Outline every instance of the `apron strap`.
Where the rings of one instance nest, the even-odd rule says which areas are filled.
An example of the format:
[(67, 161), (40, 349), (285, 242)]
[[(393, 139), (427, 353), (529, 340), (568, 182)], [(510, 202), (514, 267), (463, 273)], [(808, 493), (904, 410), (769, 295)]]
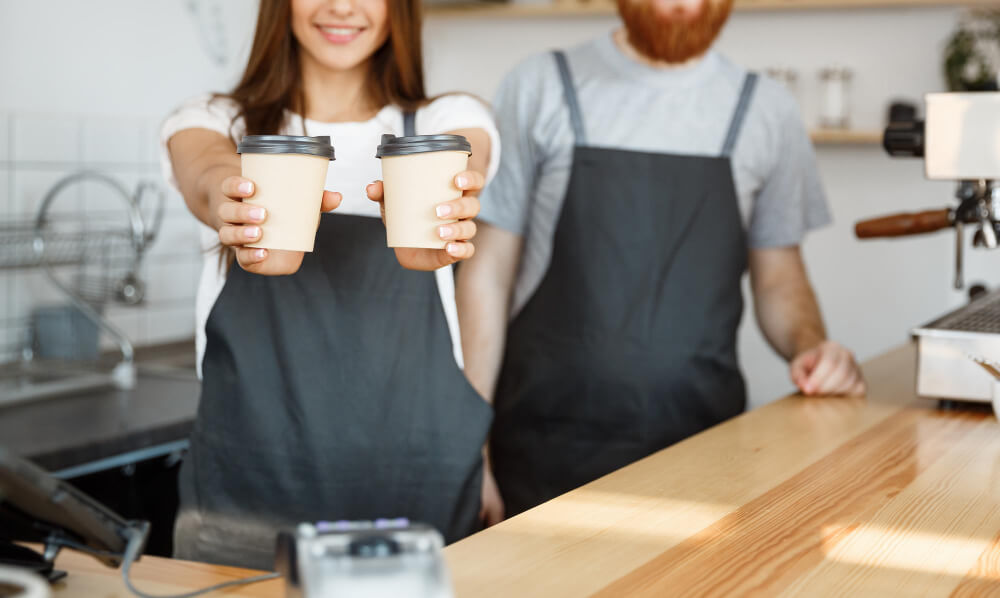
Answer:
[(416, 135), (415, 120), (415, 111), (404, 111), (403, 115), (404, 131), (404, 136), (412, 136)]
[(576, 145), (586, 145), (586, 138), (582, 115), (568, 62), (565, 53), (559, 49), (552, 52), (556, 60), (561, 79), (566, 103), (570, 113), (571, 124), (573, 129)]
[(744, 79), (738, 102), (731, 119), (730, 124), (721, 152), (722, 157), (729, 157), (732, 153), (739, 135), (751, 99), (753, 94), (758, 77), (756, 73), (748, 72)]

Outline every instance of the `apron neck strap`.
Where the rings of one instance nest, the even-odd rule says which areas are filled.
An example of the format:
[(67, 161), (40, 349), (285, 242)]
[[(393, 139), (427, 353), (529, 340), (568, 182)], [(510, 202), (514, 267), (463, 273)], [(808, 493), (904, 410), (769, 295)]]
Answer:
[(416, 135), (415, 118), (415, 111), (404, 111), (403, 116), (404, 131), (403, 136), (412, 136)]
[(732, 116), (727, 134), (721, 150), (721, 156), (726, 157), (731, 156), (740, 132), (758, 78), (756, 73), (750, 72), (745, 76), (737, 104)]
[(560, 50), (553, 51), (558, 68), (563, 88), (565, 100), (570, 113), (570, 118), (576, 145), (586, 145), (586, 137), (582, 115), (567, 58), (564, 52)]
[[(586, 136), (582, 114), (567, 58), (564, 52), (559, 49), (552, 52), (556, 62), (561, 80), (566, 104), (568, 108), (576, 145), (586, 145)], [(750, 72), (745, 76), (736, 107), (731, 118), (730, 123), (721, 152), (722, 156), (727, 157), (731, 155), (739, 136), (758, 78), (756, 73)]]

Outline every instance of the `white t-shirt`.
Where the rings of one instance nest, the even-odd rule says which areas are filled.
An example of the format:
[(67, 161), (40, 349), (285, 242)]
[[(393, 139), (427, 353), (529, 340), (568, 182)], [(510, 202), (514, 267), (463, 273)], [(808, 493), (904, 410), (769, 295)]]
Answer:
[[(381, 178), (381, 163), (374, 155), (382, 134), (403, 135), (403, 113), (397, 106), (383, 107), (371, 120), (360, 122), (326, 123), (306, 119), (304, 132), (301, 117), (292, 117), (282, 134), (295, 135), (329, 135), (336, 152), (336, 161), (331, 161), (325, 189), (342, 192), (343, 202), (334, 213), (380, 218), (379, 206), (367, 198), (364, 188), (370, 183)], [(481, 129), (487, 132), (491, 146), (487, 180), (492, 178), (499, 164), (500, 140), (490, 109), (480, 101), (468, 95), (454, 94), (440, 97), (416, 111), (416, 134), (438, 134), (460, 129)], [(234, 139), (240, 139), (246, 130), (242, 119), (233, 120), (238, 111), (236, 103), (224, 98), (212, 99), (208, 94), (186, 102), (166, 119), (161, 128), (161, 161), (164, 177), (173, 187), (178, 188), (167, 149), (167, 141), (178, 131), (195, 128), (208, 129)], [(224, 285), (226, 273), (220, 262), (221, 247), (215, 230), (201, 223), (201, 242), (204, 258), (196, 300), (196, 334), (198, 377), (206, 344), (205, 325), (209, 314)], [(454, 356), (461, 369), (463, 361), (454, 291), (454, 281), (451, 266), (435, 271), (437, 284), (452, 340)]]

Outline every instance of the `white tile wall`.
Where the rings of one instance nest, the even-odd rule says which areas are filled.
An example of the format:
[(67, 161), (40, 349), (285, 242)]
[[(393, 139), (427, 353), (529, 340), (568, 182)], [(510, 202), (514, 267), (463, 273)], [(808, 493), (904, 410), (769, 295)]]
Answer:
[(8, 222), (7, 217), (13, 214), (12, 202), (10, 192), (10, 174), (1, 161), (0, 164), (0, 223)]
[(0, 328), (0, 363), (7, 363), (16, 361), (19, 355), (18, 348), (19, 344), (16, 340), (16, 328)]
[[(61, 170), (56, 168), (43, 170), (25, 169), (18, 168), (15, 163), (15, 168), (9, 172), (13, 180), (12, 187), (11, 208), (14, 216), (33, 220), (36, 216), (44, 198), (57, 182), (71, 173), (74, 169), (68, 168)], [(48, 213), (68, 215), (77, 215), (82, 217), (83, 213), (82, 197), (77, 188), (70, 186), (59, 192), (51, 202)]]
[(9, 308), (13, 300), (13, 287), (15, 274), (15, 270), (0, 270), (0, 309), (0, 326), (5, 326), (8, 315)]
[(16, 114), (13, 120), (13, 154), (12, 159), (21, 162), (77, 162), (82, 158), (81, 153), (80, 135), (82, 122), (78, 117), (58, 114)]
[[(17, 219), (33, 220), (45, 194), (64, 176), (85, 169), (97, 170), (117, 180), (131, 197), (141, 179), (158, 184), (164, 192), (166, 211), (158, 237), (151, 247), (140, 275), (148, 286), (147, 303), (132, 308), (109, 302), (104, 313), (138, 345), (188, 339), (194, 335), (194, 297), (200, 272), (201, 256), (198, 227), (180, 196), (161, 179), (158, 144), (159, 117), (115, 117), (107, 115), (27, 114), (0, 114), (0, 218), (7, 222)], [(39, 305), (67, 304), (68, 299), (50, 283), (41, 270), (0, 271), (0, 363), (17, 358), (26, 335), (31, 311)], [(94, 181), (76, 183), (58, 195), (51, 213), (95, 225), (108, 225), (127, 230), (126, 205), (108, 185)], [(150, 197), (144, 213), (151, 219), (155, 212), (155, 197)], [(111, 349), (115, 343), (102, 334), (102, 347)], [(64, 268), (62, 274), (72, 274), (73, 268)]]
[(156, 182), (161, 188), (165, 196), (165, 204), (166, 212), (171, 214), (186, 215), (190, 217), (190, 212), (183, 198), (175, 188), (164, 180), (159, 163), (151, 163), (143, 170), (143, 180)]
[(6, 162), (10, 157), (10, 138), (9, 134), (10, 122), (10, 115), (0, 111), (0, 162)]
[(166, 302), (189, 301), (192, 305), (196, 294), (201, 267), (201, 260), (195, 256), (184, 260), (170, 261), (150, 260), (145, 269), (147, 286), (146, 300), (152, 304)]
[[(26, 321), (34, 307), (66, 304), (71, 301), (60, 289), (56, 287), (42, 270), (19, 270), (14, 273), (11, 283), (12, 287), (10, 306), (11, 310), (10, 315), (16, 320)], [(57, 275), (62, 278), (70, 273), (67, 268), (56, 268)]]
[[(110, 307), (105, 310), (104, 314), (107, 319), (124, 334), (133, 345), (140, 346), (146, 343), (146, 333), (147, 315), (142, 307), (123, 307)], [(103, 349), (111, 349), (117, 347), (115, 340), (108, 334), (102, 334), (101, 345)]]
[(66, 304), (69, 300), (53, 286), (40, 270), (20, 270), (15, 272), (10, 280), (11, 288), (10, 301), (8, 305), (6, 320), (8, 324), (7, 340), (12, 343), (15, 357), (26, 341), (31, 315), (34, 309), (43, 306), (49, 306)]
[(163, 119), (159, 117), (151, 119), (146, 119), (143, 130), (143, 136), (140, 158), (143, 162), (151, 164), (159, 164), (161, 158), (159, 145), (160, 141), (160, 129)]
[(82, 124), (82, 158), (85, 163), (105, 163), (128, 164), (142, 163), (146, 160), (144, 144), (146, 140), (144, 120), (136, 117), (94, 117), (85, 117)]
[(165, 185), (166, 203), (166, 208), (167, 212), (177, 215), (181, 215), (187, 218), (193, 222), (198, 222), (194, 215), (191, 213), (190, 209), (181, 193), (173, 187), (169, 185)]
[(160, 307), (151, 304), (146, 313), (147, 318), (146, 339), (147, 344), (155, 344), (187, 339), (194, 337), (195, 330), (194, 303), (192, 300), (190, 304), (186, 303), (178, 306)]
[(19, 326), (13, 321), (8, 318), (8, 309), (3, 309), (9, 306), (12, 298), (13, 271), (0, 271), (0, 305), (5, 307), (0, 309), (0, 363), (11, 361), (15, 359), (17, 355)]
[(101, 221), (113, 225), (128, 223), (129, 205), (128, 201), (134, 194), (137, 185), (142, 175), (133, 171), (116, 168), (99, 167), (95, 169), (99, 173), (107, 176), (121, 187), (121, 192), (113, 184), (95, 178), (81, 181), (74, 186), (79, 192), (83, 203), (89, 216), (98, 217)]
[(154, 260), (187, 259), (196, 258), (200, 260), (202, 253), (200, 237), (200, 224), (188, 213), (177, 214), (167, 213), (164, 218), (157, 235), (149, 249), (149, 259)]

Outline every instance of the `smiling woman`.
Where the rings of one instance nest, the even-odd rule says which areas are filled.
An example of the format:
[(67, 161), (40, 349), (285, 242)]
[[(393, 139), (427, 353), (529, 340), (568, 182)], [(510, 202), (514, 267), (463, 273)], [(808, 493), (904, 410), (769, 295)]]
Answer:
[[(329, 8), (331, 2), (324, 0), (264, 0), (260, 6), (259, 23), (246, 71), (234, 90), (226, 95), (241, 106), (247, 134), (265, 134), (279, 129), (288, 109), (300, 115), (310, 114), (310, 110), (322, 110), (325, 105), (307, 106), (304, 86), (332, 71), (339, 73), (359, 72), (365, 88), (357, 90), (355, 100), (363, 100), (369, 112), (390, 103), (404, 109), (413, 110), (426, 100), (420, 33), (421, 15), (417, 0), (359, 0), (347, 17)], [(352, 104), (353, 109), (363, 111), (366, 107)], [(332, 120), (317, 114), (317, 120)], [(293, 35), (288, 35), (289, 19)]]
[[(433, 525), (451, 542), (501, 517), (502, 505), (481, 454), (492, 412), (463, 377), (451, 263), (471, 256), (479, 190), (497, 166), (497, 133), (488, 109), (475, 98), (457, 93), (431, 99), (424, 93), (419, 6), (417, 0), (261, 0), (253, 46), (244, 75), (232, 93), (194, 98), (169, 117), (162, 128), (165, 175), (179, 187), (191, 211), (206, 225), (205, 246), (232, 250), (237, 264), (220, 260), (218, 251), (207, 254), (198, 295), (198, 348), (204, 383), (198, 417), (180, 477), (181, 505), (175, 532), (175, 551), (182, 558), (262, 568), (272, 567), (275, 532), (303, 521), (405, 517)], [(378, 201), (382, 196), (376, 147), (382, 134), (412, 135), (416, 133), (465, 135), (473, 148), (468, 171), (455, 173), (454, 184), (465, 196), (434, 206), (442, 218), (435, 230), (446, 249), (388, 249)], [(320, 217), (313, 253), (254, 248), (273, 213), (243, 200), (256, 195), (282, 198), (270, 208), (276, 213), (289, 198), (273, 185), (243, 177), (235, 143), (247, 134), (330, 137), (337, 159), (329, 163), (322, 206), (333, 213)]]

